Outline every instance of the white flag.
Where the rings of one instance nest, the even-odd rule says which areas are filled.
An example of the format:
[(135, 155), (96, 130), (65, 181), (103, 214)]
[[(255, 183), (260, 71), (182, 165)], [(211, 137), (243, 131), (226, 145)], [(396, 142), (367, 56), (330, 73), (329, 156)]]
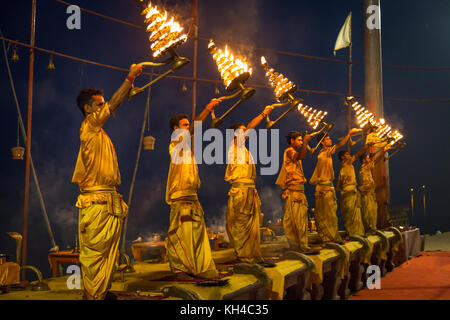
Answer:
[(334, 55), (336, 55), (336, 51), (347, 47), (351, 44), (351, 17), (352, 13), (350, 11), (350, 13), (346, 19), (346, 20), (340, 31), (336, 40), (334, 51)]

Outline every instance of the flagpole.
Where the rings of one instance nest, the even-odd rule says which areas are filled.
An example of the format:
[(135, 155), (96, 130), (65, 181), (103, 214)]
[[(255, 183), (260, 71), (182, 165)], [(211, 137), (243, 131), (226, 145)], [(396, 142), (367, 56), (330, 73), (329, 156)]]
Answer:
[[(348, 96), (351, 96), (352, 90), (352, 42), (350, 42), (349, 49), (349, 60), (348, 65), (349, 63), (348, 70), (349, 74), (348, 75)], [(351, 109), (353, 108), (347, 108), (348, 110), (348, 120), (347, 118), (348, 131), (350, 131), (351, 127), (351, 116), (352, 118)], [(350, 149), (351, 143), (349, 138), (348, 145), (348, 150), (350, 153)]]
[[(22, 253), (21, 261), (22, 265), (26, 265), (26, 259), (28, 235), (28, 226), (29, 204), (29, 186), (30, 170), (31, 148), (31, 139), (32, 117), (32, 108), (33, 86), (34, 64), (34, 53), (35, 35), (36, 13), (36, 0), (32, 0), (31, 7), (31, 23), (30, 46), (29, 66), (28, 97), (27, 131), (26, 148), (26, 165), (25, 169), (24, 212), (23, 232)], [(22, 272), (22, 281), (25, 281), (25, 272)]]

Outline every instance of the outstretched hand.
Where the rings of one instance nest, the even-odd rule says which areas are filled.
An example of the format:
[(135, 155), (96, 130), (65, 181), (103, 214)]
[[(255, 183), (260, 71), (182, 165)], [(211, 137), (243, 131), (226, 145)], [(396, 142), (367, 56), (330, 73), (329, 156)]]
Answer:
[(349, 135), (352, 135), (358, 133), (362, 131), (362, 129), (354, 128), (353, 128), (349, 131)]
[(305, 136), (304, 134), (303, 140), (306, 144), (307, 143), (311, 140), (312, 137), (309, 133), (308, 135), (308, 131), (305, 131)]
[(128, 76), (132, 78), (136, 78), (137, 77), (141, 74), (143, 70), (143, 66), (142, 65), (138, 65), (134, 64), (130, 67)]
[(213, 111), (222, 101), (222, 99), (218, 98), (213, 98), (208, 104), (206, 107), (208, 110)]
[(270, 105), (268, 106), (266, 106), (263, 112), (265, 116), (266, 114), (266, 116), (268, 115), (273, 111), (274, 107)]

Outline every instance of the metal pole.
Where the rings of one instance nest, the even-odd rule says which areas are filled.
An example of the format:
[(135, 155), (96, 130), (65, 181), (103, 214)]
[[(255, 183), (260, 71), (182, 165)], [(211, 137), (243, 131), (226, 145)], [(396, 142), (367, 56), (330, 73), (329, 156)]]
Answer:
[(198, 45), (198, 1), (196, 0), (192, 0), (192, 23), (194, 39), (194, 45), (193, 70), (193, 74), (192, 101), (192, 121), (194, 121), (196, 112), (196, 99), (197, 79), (196, 81), (197, 75), (197, 67)]
[(427, 220), (426, 217), (426, 186), (424, 185), (422, 186), (423, 194), (423, 204), (424, 220), (424, 227), (426, 233)]
[(28, 234), (28, 222), (29, 200), (29, 189), (30, 167), (31, 134), (32, 118), (32, 108), (33, 86), (34, 62), (34, 57), (35, 33), (36, 11), (36, 0), (32, 0), (31, 25), (30, 45), (29, 72), (28, 95), (28, 104), (27, 127), (26, 155), (25, 185), (24, 210), (23, 232), (22, 255), (22, 265), (26, 265), (27, 236)]
[[(349, 48), (349, 65), (348, 70), (349, 68), (348, 83), (348, 96), (351, 96), (352, 94), (352, 43), (350, 43)], [(350, 131), (351, 127), (352, 108), (348, 107), (348, 131)], [(348, 142), (348, 150), (350, 153), (350, 139)]]
[(414, 189), (412, 188), (410, 189), (411, 195), (411, 220), (410, 225), (413, 225), (414, 211), (414, 194), (413, 196)]
[[(120, 249), (121, 253), (126, 253), (126, 243), (127, 227), (127, 223), (129, 219), (130, 209), (131, 209), (132, 197), (134, 189), (135, 182), (137, 174), (139, 163), (143, 142), (145, 131), (146, 123), (149, 115), (150, 101), (151, 89), (151, 85), (148, 89), (148, 92), (146, 104), (141, 131), (137, 155), (134, 169), (128, 197), (128, 216), (124, 223), (122, 233), (122, 241)], [(152, 81), (153, 75), (150, 75), (150, 81)], [(153, 67), (151, 73), (153, 74)], [(149, 122), (148, 125), (149, 127)]]
[[(382, 62), (381, 39), (381, 25), (378, 28), (366, 23), (373, 19), (375, 14), (378, 20), (381, 24), (380, 6), (380, 0), (364, 0), (363, 12), (364, 18), (363, 22), (364, 26), (364, 61), (365, 83), (365, 102), (370, 111), (374, 113), (376, 117), (383, 118), (383, 99), (382, 76)], [(379, 161), (375, 166), (373, 173), (373, 177), (377, 186), (376, 191), (376, 195), (378, 207), (377, 223), (377, 227), (382, 229), (388, 226), (388, 206), (390, 194), (389, 193), (389, 172), (388, 161)], [(372, 9), (377, 7), (377, 11), (368, 11), (369, 7)]]

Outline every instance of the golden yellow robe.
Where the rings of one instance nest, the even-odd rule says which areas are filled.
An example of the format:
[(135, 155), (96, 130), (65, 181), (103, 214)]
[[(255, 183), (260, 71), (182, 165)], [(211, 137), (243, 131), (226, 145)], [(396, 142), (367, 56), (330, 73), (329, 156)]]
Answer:
[(377, 216), (377, 212), (378, 206), (376, 200), (376, 195), (375, 190), (376, 186), (372, 175), (372, 171), (374, 167), (374, 163), (372, 161), (366, 164), (362, 164), (360, 169), (359, 176), (359, 181), (361, 196), (362, 217), (365, 229), (366, 232), (376, 230)]
[(283, 164), (276, 182), (283, 190), (282, 196), (285, 201), (284, 209), (283, 226), (284, 232), (289, 241), (291, 246), (304, 250), (308, 250), (308, 205), (306, 197), (304, 193), (304, 184), (306, 181), (303, 171), (301, 160), (295, 160), (296, 150), (290, 147), (285, 150), (283, 157)]
[(111, 278), (116, 261), (123, 220), (127, 217), (128, 206), (122, 201), (121, 195), (116, 192), (115, 186), (121, 183), (116, 153), (111, 140), (102, 128), (103, 125), (111, 115), (108, 103), (95, 112), (86, 116), (80, 127), (80, 148), (76, 165), (72, 180), (79, 185), (81, 193), (78, 197), (76, 205), (79, 209), (79, 223), (80, 261), (85, 292), (89, 299), (103, 299), (110, 286)]
[(190, 155), (190, 163), (184, 162), (177, 164), (177, 157), (183, 157), (183, 150), (178, 153), (174, 149), (176, 145), (182, 141), (182, 137), (177, 141), (172, 141), (169, 147), (169, 153), (172, 155), (169, 170), (166, 189), (166, 202), (171, 206), (170, 215), (170, 223), (167, 235), (166, 244), (167, 258), (172, 271), (175, 272), (180, 271), (193, 275), (208, 278), (213, 278), (219, 276), (214, 263), (204, 220), (204, 212), (198, 199), (197, 192), (201, 184), (198, 174), (198, 168), (193, 154), (190, 149), (186, 150)]
[[(245, 146), (237, 147), (235, 142), (228, 150), (228, 163), (224, 179), (232, 185), (228, 193), (229, 197), (226, 215), (226, 228), (230, 243), (234, 249), (239, 260), (250, 263), (257, 263), (263, 261), (260, 248), (261, 202), (257, 191), (255, 187), (256, 175), (256, 170), (253, 159), (251, 155)], [(240, 161), (240, 154), (244, 155), (245, 158)]]
[(353, 166), (354, 156), (349, 159), (341, 162), (341, 167), (337, 185), (337, 190), (339, 190), (341, 194), (340, 205), (340, 209), (346, 230), (349, 235), (364, 235), (364, 227), (361, 214), (361, 197), (357, 187), (355, 171)]
[(315, 208), (314, 215), (318, 233), (323, 242), (341, 241), (341, 238), (338, 231), (338, 221), (336, 213), (337, 209), (337, 203), (335, 191), (333, 184), (334, 178), (334, 173), (332, 157), (336, 150), (335, 146), (330, 147), (324, 147), (319, 151), (316, 167), (309, 183), (316, 186), (315, 193)]

